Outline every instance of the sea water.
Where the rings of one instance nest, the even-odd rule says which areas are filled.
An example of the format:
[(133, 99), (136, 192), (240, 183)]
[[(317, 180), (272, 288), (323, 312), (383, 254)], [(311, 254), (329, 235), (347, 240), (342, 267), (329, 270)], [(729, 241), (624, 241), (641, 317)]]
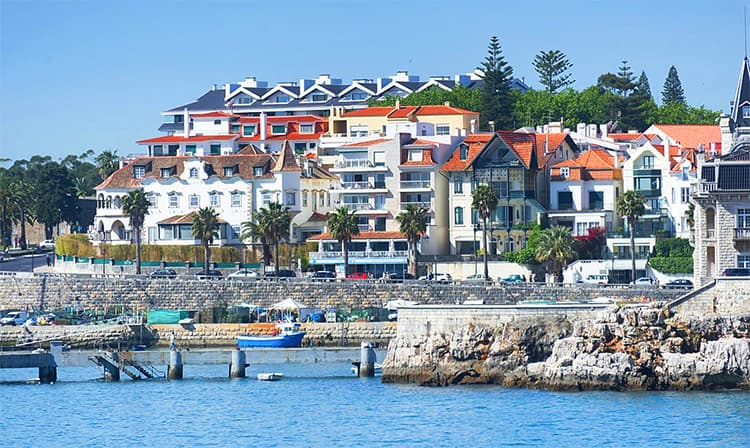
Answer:
[[(382, 384), (379, 378), (359, 378), (353, 375), (348, 364), (281, 364), (249, 366), (245, 379), (228, 379), (228, 366), (185, 366), (185, 379), (103, 382), (100, 368), (59, 368), (56, 385), (26, 384), (26, 380), (37, 375), (36, 369), (0, 370), (0, 438), (2, 446), (35, 447), (264, 447), (399, 446), (454, 447), (546, 446), (553, 447), (750, 447), (750, 392), (554, 392), (486, 386), (423, 387), (412, 385)], [(258, 382), (256, 376), (258, 372), (282, 372), (285, 378), (277, 382)]]

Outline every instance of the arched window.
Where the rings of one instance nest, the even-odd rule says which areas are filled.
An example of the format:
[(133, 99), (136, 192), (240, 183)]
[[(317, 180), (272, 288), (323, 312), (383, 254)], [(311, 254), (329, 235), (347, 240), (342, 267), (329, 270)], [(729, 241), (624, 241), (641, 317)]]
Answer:
[(105, 204), (105, 200), (103, 194), (98, 195), (98, 199), (97, 204), (98, 208), (104, 208)]
[(114, 208), (118, 209), (121, 208), (121, 201), (120, 196), (115, 196), (114, 201)]
[(106, 199), (106, 208), (112, 208), (112, 197), (110, 196), (109, 195)]

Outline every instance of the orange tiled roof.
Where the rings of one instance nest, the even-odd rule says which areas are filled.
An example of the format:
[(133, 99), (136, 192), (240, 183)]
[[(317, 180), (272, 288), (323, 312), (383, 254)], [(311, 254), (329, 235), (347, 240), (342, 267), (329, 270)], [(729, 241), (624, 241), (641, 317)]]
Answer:
[[(588, 150), (574, 160), (566, 160), (558, 163), (552, 166), (550, 174), (553, 181), (605, 180), (621, 179), (621, 169), (614, 169), (614, 157), (609, 152), (602, 150)], [(562, 177), (559, 169), (563, 167), (569, 167), (569, 175), (566, 177)]]
[(551, 152), (555, 150), (563, 143), (565, 139), (568, 135), (567, 133), (549, 133), (545, 134), (541, 133), (542, 134), (535, 134), (536, 138), (536, 144), (541, 154), (543, 150), (545, 154)]
[(505, 142), (527, 168), (531, 168), (531, 162), (535, 149), (536, 139), (534, 134), (521, 133), (507, 130), (502, 130), (495, 133)]
[[(352, 236), (352, 240), (373, 239), (405, 239), (405, 235), (400, 232), (396, 231), (364, 231), (356, 235)], [(308, 240), (336, 240), (332, 238), (330, 233), (327, 232), (325, 233), (308, 238)]]
[(417, 116), (422, 115), (479, 115), (479, 112), (476, 112), (460, 108), (453, 107), (445, 105), (424, 105), (419, 108), (416, 114)]
[(223, 135), (204, 135), (187, 137), (171, 135), (141, 140), (140, 140), (135, 143), (139, 144), (162, 143), (196, 142), (197, 141), (222, 141), (235, 139), (239, 136), (235, 134), (227, 134)]
[(460, 160), (460, 145), (456, 148), (451, 156), (441, 169), (441, 171), (447, 172), (454, 171), (464, 171), (469, 167), (471, 163), (477, 156), (488, 142), (490, 141), (494, 134), (488, 133), (482, 134), (471, 134), (465, 137), (462, 143), (466, 144), (468, 148), (468, 152), (466, 160)]
[(371, 140), (342, 145), (342, 147), (367, 147), (391, 141), (393, 139), (387, 138), (381, 138), (377, 139)]
[(394, 110), (388, 114), (388, 118), (407, 118), (410, 114), (415, 113), (418, 108), (417, 106), (404, 106)]
[[(158, 224), (188, 224), (193, 222), (193, 218), (198, 212), (193, 211), (189, 213), (182, 215), (175, 215), (167, 218), (158, 222)], [(225, 224), (228, 222), (223, 219), (220, 216), (216, 221), (221, 224)]]
[(719, 125), (677, 125), (655, 124), (654, 126), (666, 134), (684, 148), (697, 148), (699, 144), (703, 144), (707, 152), (711, 143), (716, 143), (718, 151), (720, 149), (721, 139), (721, 131)]
[(219, 111), (215, 111), (213, 112), (204, 113), (198, 114), (192, 114), (189, 116), (196, 118), (207, 118), (228, 117), (236, 117), (236, 115)]
[(610, 133), (606, 136), (614, 140), (631, 141), (632, 141), (636, 140), (642, 136), (644, 134), (640, 133)]

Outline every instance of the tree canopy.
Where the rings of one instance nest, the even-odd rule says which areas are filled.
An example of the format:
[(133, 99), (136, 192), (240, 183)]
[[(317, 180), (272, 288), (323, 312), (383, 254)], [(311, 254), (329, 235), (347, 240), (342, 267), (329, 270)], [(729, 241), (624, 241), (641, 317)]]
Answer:
[(686, 100), (676, 67), (672, 65), (669, 70), (667, 77), (664, 83), (662, 94), (662, 101), (664, 105), (675, 104), (679, 104), (686, 105)]
[(480, 125), (484, 130), (489, 128), (488, 122), (493, 120), (495, 129), (509, 129), (513, 127), (513, 105), (514, 101), (511, 89), (511, 84), (513, 80), (513, 68), (506, 62), (497, 36), (492, 36), (488, 48), (487, 55), (479, 68), (484, 72), (481, 91)]
[(536, 56), (532, 64), (539, 77), (539, 81), (545, 88), (547, 92), (555, 94), (559, 89), (569, 86), (575, 81), (571, 78), (572, 74), (568, 72), (572, 64), (561, 50), (550, 50), (548, 51), (541, 51)]

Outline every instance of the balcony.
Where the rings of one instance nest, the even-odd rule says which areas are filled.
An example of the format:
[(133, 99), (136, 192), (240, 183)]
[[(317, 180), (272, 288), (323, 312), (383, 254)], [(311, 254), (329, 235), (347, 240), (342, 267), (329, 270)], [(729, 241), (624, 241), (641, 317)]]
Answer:
[(341, 171), (383, 171), (383, 172), (387, 171), (387, 167), (373, 164), (373, 162), (368, 159), (345, 159), (341, 160), (337, 160), (331, 170), (332, 172)]
[(373, 206), (369, 203), (341, 203), (342, 206), (346, 206), (351, 211), (355, 211), (372, 210)]
[(348, 182), (342, 182), (341, 184), (341, 188), (346, 189), (368, 189), (373, 188), (372, 184), (371, 184), (367, 181), (352, 181)]
[(645, 198), (656, 198), (661, 196), (661, 189), (644, 189), (640, 190), (636, 190)]
[(401, 180), (399, 184), (401, 190), (431, 190), (431, 185), (429, 180)]
[(402, 201), (400, 205), (401, 206), (401, 210), (405, 210), (408, 205), (414, 205), (421, 206), (427, 208), (431, 208), (431, 202), (429, 201)]
[[(348, 255), (350, 259), (355, 258), (391, 258), (408, 257), (408, 251), (392, 250), (394, 251), (349, 251)], [(324, 252), (310, 252), (309, 255), (311, 259), (321, 260), (322, 259), (338, 259), (343, 258), (343, 251), (326, 251)]]
[(735, 228), (734, 231), (734, 240), (744, 240), (742, 241), (750, 240), (750, 228), (746, 227), (742, 228)]
[(358, 193), (362, 194), (371, 193), (387, 193), (387, 189), (384, 183), (380, 182), (374, 184), (368, 181), (351, 181), (347, 182), (343, 182), (332, 189), (342, 193)]

